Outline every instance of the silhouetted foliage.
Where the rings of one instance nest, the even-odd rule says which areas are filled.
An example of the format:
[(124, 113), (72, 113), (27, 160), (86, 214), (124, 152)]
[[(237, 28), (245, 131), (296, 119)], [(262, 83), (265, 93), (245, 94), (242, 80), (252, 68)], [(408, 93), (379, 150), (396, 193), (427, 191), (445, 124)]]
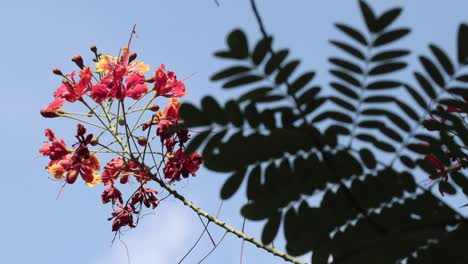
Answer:
[[(438, 179), (440, 172), (427, 159), (427, 155), (433, 155), (449, 169), (456, 159), (462, 166), (466, 165), (465, 147), (468, 143), (467, 126), (459, 111), (447, 111), (448, 107), (468, 112), (468, 104), (460, 98), (467, 98), (468, 26), (461, 24), (458, 34), (458, 52), (456, 60), (435, 44), (428, 45), (430, 53), (419, 57), (424, 72), (414, 72), (417, 85), (406, 83), (395, 77), (395, 73), (406, 69), (409, 50), (399, 46), (399, 41), (410, 33), (409, 28), (397, 24), (402, 8), (394, 8), (377, 15), (365, 1), (359, 1), (360, 8), (366, 26), (364, 30), (342, 23), (334, 24), (344, 37), (329, 42), (338, 49), (337, 55), (329, 58), (332, 79), (324, 91), (314, 81), (315, 71), (299, 72), (300, 59), (290, 58), (288, 49), (273, 49), (273, 37), (265, 35), (252, 45), (241, 29), (235, 29), (227, 36), (227, 49), (214, 53), (217, 57), (232, 60), (232, 65), (214, 74), (211, 80), (221, 82), (224, 89), (241, 89), (242, 95), (222, 105), (209, 95), (201, 101), (201, 108), (185, 103), (180, 110), (189, 122), (184, 124), (201, 131), (191, 140), (188, 150), (202, 149), (206, 168), (216, 172), (231, 172), (221, 191), (221, 199), (230, 199), (245, 182), (247, 200), (240, 213), (249, 220), (266, 220), (261, 240), (269, 245), (282, 229), (286, 240), (286, 252), (297, 256), (313, 251), (312, 263), (325, 263), (333, 256), (334, 263), (394, 263), (404, 259), (409, 263), (468, 263), (468, 257), (462, 250), (468, 243), (466, 219), (431, 192), (431, 186), (423, 186), (415, 182), (415, 175), (431, 175), (442, 193), (451, 195), (461, 190), (468, 196), (468, 180), (463, 170), (448, 170), (450, 177)], [(311, 197), (324, 195), (318, 206), (310, 206)]]

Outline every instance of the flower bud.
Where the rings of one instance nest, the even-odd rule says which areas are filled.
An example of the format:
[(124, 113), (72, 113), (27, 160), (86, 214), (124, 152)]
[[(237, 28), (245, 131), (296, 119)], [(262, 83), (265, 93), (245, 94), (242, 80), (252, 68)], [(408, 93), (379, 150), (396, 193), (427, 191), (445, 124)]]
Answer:
[(85, 68), (84, 67), (83, 58), (82, 59), (81, 55), (75, 55), (72, 59), (73, 62), (81, 69)]
[(121, 126), (124, 126), (125, 124), (125, 120), (121, 118), (121, 119), (118, 120), (118, 124)]
[(146, 79), (146, 82), (150, 83), (154, 83), (155, 79), (154, 81), (154, 77), (153, 77)]
[(99, 142), (98, 138), (94, 137), (93, 137), (90, 142), (90, 145), (95, 146), (99, 143)]
[(148, 142), (147, 143), (147, 138), (143, 136), (139, 136), (137, 141), (140, 146), (145, 146)]
[(94, 45), (90, 47), (90, 50), (94, 53), (96, 54), (97, 52), (97, 47)]
[(60, 69), (56, 68), (53, 68), (52, 72), (57, 75), (62, 76), (63, 76), (63, 74)]
[(46, 107), (45, 107), (41, 109), (40, 112), (41, 115), (46, 118), (53, 118), (58, 117), (60, 116), (58, 112), (56, 111), (51, 110)]
[(71, 171), (67, 174), (66, 178), (66, 182), (70, 184), (72, 184), (76, 181), (78, 174), (78, 170), (75, 169)]
[(156, 112), (159, 110), (159, 106), (155, 104), (151, 105), (148, 109), (151, 111)]
[(132, 52), (129, 54), (128, 63), (130, 63), (136, 59), (137, 58), (137, 54), (136, 52)]

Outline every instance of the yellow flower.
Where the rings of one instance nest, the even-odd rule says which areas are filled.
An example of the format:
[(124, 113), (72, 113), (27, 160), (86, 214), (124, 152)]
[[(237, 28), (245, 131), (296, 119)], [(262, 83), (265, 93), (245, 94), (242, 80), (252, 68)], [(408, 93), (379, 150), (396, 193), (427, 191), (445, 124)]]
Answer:
[(98, 184), (102, 183), (102, 179), (101, 176), (98, 171), (94, 171), (93, 174), (93, 181), (91, 182), (87, 182), (88, 187), (93, 187), (97, 184)]
[(63, 178), (65, 173), (67, 172), (63, 167), (63, 166), (58, 163), (55, 163), (48, 168), (48, 172), (52, 175), (57, 179), (59, 179), (59, 180)]
[(104, 55), (106, 56), (101, 56), (100, 59), (96, 64), (96, 68), (97, 72), (101, 72), (106, 74), (111, 71), (116, 63), (117, 63), (118, 59), (117, 57), (113, 57), (110, 55)]
[(130, 70), (132, 70), (136, 71), (141, 74), (143, 74), (149, 71), (150, 70), (150, 66), (149, 65), (144, 63), (145, 62), (131, 62), (129, 66)]

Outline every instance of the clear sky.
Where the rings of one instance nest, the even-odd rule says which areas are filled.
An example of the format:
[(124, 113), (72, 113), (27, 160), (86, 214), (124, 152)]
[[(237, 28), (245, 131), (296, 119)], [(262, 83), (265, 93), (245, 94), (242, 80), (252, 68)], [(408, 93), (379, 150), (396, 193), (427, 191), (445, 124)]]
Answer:
[[(43, 169), (48, 160), (40, 157), (37, 151), (44, 141), (43, 130), (49, 126), (62, 135), (69, 133), (76, 125), (61, 119), (42, 119), (38, 111), (51, 100), (53, 92), (61, 80), (50, 72), (53, 67), (60, 67), (66, 72), (75, 69), (69, 58), (78, 53), (90, 59), (89, 47), (96, 44), (103, 53), (114, 53), (125, 44), (132, 26), (136, 23), (138, 36), (132, 44), (139, 57), (154, 68), (163, 62), (182, 78), (191, 76), (186, 82), (189, 93), (185, 100), (195, 102), (208, 93), (223, 101), (231, 95), (221, 91), (219, 84), (209, 82), (209, 76), (225, 64), (211, 56), (213, 52), (224, 47), (226, 34), (235, 27), (242, 27), (251, 39), (257, 39), (260, 35), (247, 0), (220, 0), (219, 8), (212, 0), (184, 1), (90, 1), (19, 0), (2, 2), (0, 11), (1, 53), (0, 74), (1, 78), (0, 113), (0, 162), (3, 181), (0, 185), (1, 215), (0, 257), (2, 263), (95, 264), (106, 263), (127, 263), (124, 247), (118, 242), (111, 246), (113, 234), (106, 219), (110, 214), (110, 207), (100, 204), (101, 187), (90, 189), (80, 183), (67, 187), (60, 199), (56, 200), (60, 185), (50, 180)], [(328, 82), (328, 57), (336, 51), (327, 43), (330, 38), (341, 37), (333, 27), (332, 22), (345, 22), (363, 28), (356, 1), (340, 0), (316, 1), (263, 1), (258, 3), (268, 30), (276, 36), (275, 47), (290, 47), (293, 55), (303, 59), (303, 69), (310, 68), (318, 71), (318, 80), (323, 86)], [(174, 200), (167, 200), (135, 230), (127, 232), (123, 239), (127, 243), (132, 264), (156, 264), (177, 263), (203, 229), (198, 219), (192, 212)], [(394, 4), (404, 6), (404, 12), (398, 24), (411, 26), (414, 32), (400, 44), (415, 51), (411, 58), (413, 68), (418, 68), (415, 55), (428, 52), (427, 43), (434, 42), (454, 54), (456, 31), (460, 22), (468, 22), (468, 2), (464, 0), (442, 1), (378, 1), (370, 3), (378, 13)], [(183, 194), (210, 212), (215, 213), (220, 203), (219, 192), (225, 176), (201, 170), (198, 176), (176, 186)], [(225, 241), (204, 263), (239, 263), (240, 240), (229, 234)], [(242, 222), (238, 209), (246, 199), (243, 192), (239, 192), (234, 199), (226, 202), (220, 217), (239, 228)], [(246, 244), (245, 263), (282, 263), (282, 261)], [(210, 250), (210, 241), (206, 238), (185, 263), (195, 263)], [(248, 223), (246, 232), (258, 236), (260, 227), (255, 223)], [(222, 234), (220, 230), (212, 227), (213, 236), (218, 239)]]

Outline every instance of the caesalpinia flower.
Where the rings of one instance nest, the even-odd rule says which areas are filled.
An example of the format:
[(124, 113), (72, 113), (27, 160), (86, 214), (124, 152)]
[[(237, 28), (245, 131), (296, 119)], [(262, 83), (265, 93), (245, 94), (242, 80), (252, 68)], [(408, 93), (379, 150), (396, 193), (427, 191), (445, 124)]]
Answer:
[[(189, 139), (189, 130), (177, 129), (180, 121), (179, 112), (181, 104), (178, 98), (186, 95), (185, 86), (172, 71), (166, 71), (163, 63), (148, 81), (144, 75), (150, 69), (149, 65), (135, 60), (137, 56), (135, 52), (130, 52), (129, 48), (124, 48), (120, 57), (108, 55), (101, 56), (94, 45), (91, 49), (95, 56), (95, 73), (89, 66), (85, 66), (83, 58), (78, 54), (71, 59), (79, 68), (79, 79), (75, 77), (75, 71), (64, 75), (60, 69), (53, 69), (54, 74), (65, 78), (54, 93), (54, 100), (40, 111), (41, 115), (48, 118), (55, 117), (71, 117), (104, 130), (96, 138), (89, 134), (84, 126), (79, 123), (75, 136), (77, 142), (68, 147), (63, 139), (58, 139), (50, 128), (45, 130), (47, 140), (38, 152), (50, 159), (45, 169), (56, 179), (72, 185), (80, 177), (89, 186), (101, 184), (105, 187), (101, 195), (102, 204), (112, 204), (114, 210), (112, 214), (112, 231), (118, 231), (123, 227), (135, 227), (134, 217), (138, 215), (143, 208), (155, 208), (159, 203), (156, 190), (147, 186), (152, 179), (163, 185), (165, 180), (155, 178), (156, 173), (163, 172), (168, 184), (190, 176), (195, 176), (203, 160), (199, 153), (186, 154), (184, 145)], [(126, 108), (123, 104), (113, 104), (113, 99), (121, 101), (128, 99), (139, 100), (151, 92), (155, 92), (147, 106), (141, 111), (151, 111), (152, 115), (151, 120), (143, 124), (143, 130), (153, 125), (157, 126), (156, 131), (148, 131), (147, 135), (135, 135), (125, 122), (121, 122), (137, 102)], [(164, 168), (155, 164), (151, 167), (146, 164), (145, 155), (153, 155), (152, 160), (156, 162), (154, 151), (144, 153), (153, 142), (154, 134), (160, 138), (163, 150), (159, 154)], [(65, 102), (80, 102), (86, 106), (85, 113), (67, 112), (61, 109)], [(100, 160), (98, 156), (100, 152), (116, 154), (104, 167), (101, 174)], [(125, 200), (119, 186), (127, 184), (132, 187), (137, 186), (130, 196)], [(111, 133), (116, 140), (105, 146), (99, 139), (105, 132)], [(158, 97), (170, 98), (168, 104), (162, 110), (152, 101)], [(99, 105), (90, 106), (86, 97), (90, 98)], [(113, 150), (116, 141), (123, 149)], [(147, 82), (155, 85), (149, 91)], [(115, 125), (125, 126), (124, 132)], [(94, 120), (82, 120), (89, 116)], [(132, 114), (141, 110), (132, 109)], [(118, 107), (117, 113), (112, 111)], [(134, 124), (136, 128), (142, 124)]]

